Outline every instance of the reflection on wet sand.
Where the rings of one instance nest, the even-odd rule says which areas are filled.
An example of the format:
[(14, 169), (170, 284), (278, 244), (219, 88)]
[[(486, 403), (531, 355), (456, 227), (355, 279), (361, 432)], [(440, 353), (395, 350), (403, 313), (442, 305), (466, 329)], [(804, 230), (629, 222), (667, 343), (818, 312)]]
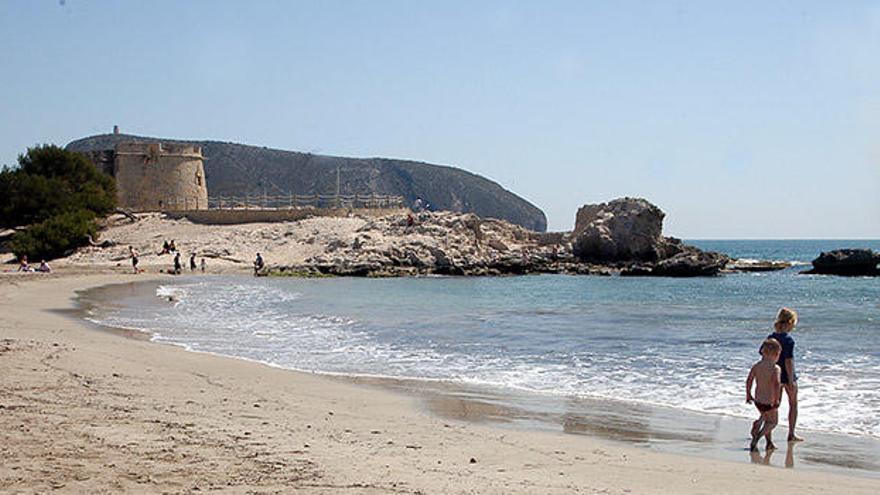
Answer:
[[(770, 450), (766, 450), (762, 453), (760, 450), (753, 451), (749, 451), (750, 460), (753, 464), (772, 465), (771, 462), (772, 456), (780, 450), (776, 449), (772, 449)], [(796, 446), (799, 445), (799, 442), (788, 441), (785, 448), (784, 463), (784, 468), (794, 468), (795, 464), (795, 458), (794, 454)]]
[(757, 464), (770, 465), (771, 457), (776, 451), (775, 449), (766, 450), (763, 454), (758, 450), (749, 450), (750, 459), (753, 464)]
[(342, 379), (396, 390), (419, 398), (431, 413), (445, 419), (560, 431), (569, 434), (580, 434), (636, 444), (654, 450), (711, 457), (720, 459), (743, 461), (742, 452), (747, 452), (751, 463), (777, 467), (834, 470), (880, 478), (880, 439), (824, 434), (812, 431), (809, 442), (802, 443), (789, 442), (775, 451), (748, 452), (749, 420), (719, 415), (700, 414), (670, 408), (602, 399), (562, 397), (497, 390), (444, 382), (357, 377)]

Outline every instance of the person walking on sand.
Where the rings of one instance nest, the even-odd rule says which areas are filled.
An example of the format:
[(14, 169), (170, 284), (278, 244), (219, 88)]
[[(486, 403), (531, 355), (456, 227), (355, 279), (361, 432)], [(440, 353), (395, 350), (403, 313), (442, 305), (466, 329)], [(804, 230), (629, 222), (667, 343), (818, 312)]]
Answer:
[(804, 440), (795, 434), (798, 415), (798, 389), (794, 361), (794, 351), (795, 343), (790, 333), (796, 326), (798, 319), (797, 313), (791, 309), (783, 307), (778, 312), (774, 326), (775, 332), (767, 337), (778, 341), (781, 347), (781, 352), (777, 362), (781, 369), (781, 383), (788, 399), (789, 410), (788, 417), (789, 428), (788, 435), (788, 442)]
[(134, 273), (136, 274), (140, 273), (140, 269), (138, 267), (139, 260), (138, 257), (138, 252), (132, 247), (134, 246), (129, 246), (129, 254), (131, 261)]
[(191, 253), (191, 254), (189, 262), (191, 271), (195, 271), (197, 267), (196, 260), (196, 254), (195, 252)]
[[(763, 359), (753, 365), (746, 380), (746, 402), (750, 404), (753, 402), (759, 413), (758, 419), (754, 421), (751, 430), (751, 436), (750, 451), (757, 452), (757, 445), (761, 437), (766, 438), (766, 448), (768, 452), (776, 448), (772, 441), (772, 432), (778, 422), (778, 409), (781, 396), (781, 368), (776, 364), (781, 352), (781, 347), (778, 341), (768, 337), (762, 344), (759, 351)], [(754, 397), (752, 393), (753, 384), (755, 389)]]
[(172, 272), (176, 275), (179, 275), (182, 271), (182, 267), (180, 259), (180, 253), (176, 252), (174, 259), (174, 272)]

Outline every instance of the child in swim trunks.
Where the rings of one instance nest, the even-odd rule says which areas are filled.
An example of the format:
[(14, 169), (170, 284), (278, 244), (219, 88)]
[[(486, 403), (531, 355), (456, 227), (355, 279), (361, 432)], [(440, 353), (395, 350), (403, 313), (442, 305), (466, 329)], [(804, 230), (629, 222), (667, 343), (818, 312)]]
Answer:
[[(776, 364), (781, 352), (781, 346), (777, 340), (768, 337), (762, 344), (760, 348), (761, 360), (753, 365), (749, 373), (746, 383), (746, 403), (754, 403), (760, 414), (758, 419), (752, 424), (750, 450), (756, 452), (758, 443), (762, 435), (766, 440), (766, 450), (772, 450), (776, 448), (772, 441), (771, 434), (778, 422), (778, 409), (781, 396), (781, 368)], [(753, 384), (755, 389), (754, 397), (752, 393)]]

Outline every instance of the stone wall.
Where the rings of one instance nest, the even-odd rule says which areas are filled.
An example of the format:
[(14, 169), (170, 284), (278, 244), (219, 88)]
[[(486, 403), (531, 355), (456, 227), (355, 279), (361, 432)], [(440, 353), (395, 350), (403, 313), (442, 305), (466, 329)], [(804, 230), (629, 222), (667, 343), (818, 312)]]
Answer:
[(136, 211), (158, 211), (170, 209), (206, 209), (208, 205), (208, 198), (202, 154), (200, 146), (160, 143), (148, 143), (127, 142), (116, 145), (114, 156), (113, 174), (117, 183), (117, 194), (120, 207)]

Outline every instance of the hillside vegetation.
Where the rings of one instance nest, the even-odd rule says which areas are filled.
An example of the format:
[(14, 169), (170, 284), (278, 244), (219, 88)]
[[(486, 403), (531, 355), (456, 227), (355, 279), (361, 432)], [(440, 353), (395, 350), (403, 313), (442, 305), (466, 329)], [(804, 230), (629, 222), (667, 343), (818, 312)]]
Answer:
[(411, 202), (420, 197), (432, 205), (433, 209), (475, 213), (481, 217), (499, 218), (535, 231), (546, 231), (546, 217), (539, 208), (488, 179), (457, 168), (412, 161), (380, 158), (354, 158), (320, 155), (215, 141), (186, 141), (119, 134), (107, 134), (88, 137), (71, 142), (66, 148), (75, 151), (87, 151), (112, 148), (120, 141), (157, 141), (200, 145), (206, 158), (204, 163), (208, 189), (210, 196), (276, 194), (330, 194), (335, 193), (338, 167), (341, 194), (365, 194), (398, 195)]

